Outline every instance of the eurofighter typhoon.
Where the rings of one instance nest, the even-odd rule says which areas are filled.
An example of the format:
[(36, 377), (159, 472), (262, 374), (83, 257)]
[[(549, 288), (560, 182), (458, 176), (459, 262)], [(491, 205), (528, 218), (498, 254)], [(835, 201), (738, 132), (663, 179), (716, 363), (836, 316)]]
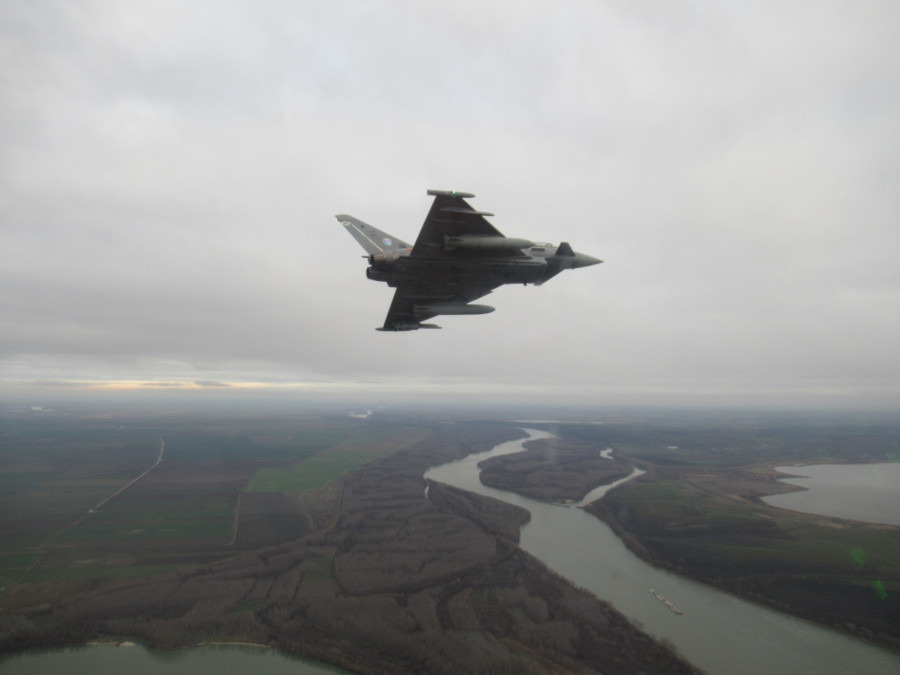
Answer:
[(371, 280), (385, 282), (396, 290), (381, 331), (404, 331), (441, 327), (424, 321), (439, 315), (485, 314), (495, 310), (491, 306), (471, 303), (505, 284), (542, 284), (564, 270), (589, 266), (603, 262), (594, 257), (575, 252), (566, 241), (557, 246), (504, 236), (484, 218), (493, 214), (474, 210), (465, 200), (475, 196), (465, 192), (427, 190), (435, 199), (414, 245), (409, 244), (349, 215), (336, 215), (337, 219), (368, 253), (367, 277)]

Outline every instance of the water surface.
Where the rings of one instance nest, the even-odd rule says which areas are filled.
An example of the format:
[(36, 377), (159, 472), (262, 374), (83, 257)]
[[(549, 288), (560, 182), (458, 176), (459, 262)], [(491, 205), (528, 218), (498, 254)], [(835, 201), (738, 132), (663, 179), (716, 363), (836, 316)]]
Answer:
[[(566, 578), (612, 604), (638, 626), (655, 637), (669, 641), (687, 659), (709, 673), (875, 673), (900, 672), (900, 656), (828, 629), (758, 606), (699, 583), (650, 566), (630, 552), (606, 524), (577, 507), (541, 502), (480, 484), (477, 464), (488, 457), (522, 451), (522, 440), (500, 444), (494, 450), (430, 469), (425, 477), (526, 508), (533, 514), (530, 522), (522, 528), (520, 546)], [(649, 591), (655, 588), (685, 613), (681, 616), (674, 614)], [(554, 438), (547, 432), (528, 430), (529, 439)], [(593, 491), (586, 499), (597, 500), (610, 486)]]
[(880, 464), (783, 466), (776, 467), (778, 471), (791, 476), (779, 480), (786, 483), (806, 488), (805, 490), (765, 497), (764, 501), (773, 506), (808, 513), (881, 524), (900, 525), (900, 463), (884, 463)]
[(141, 646), (125, 646), (104, 645), (31, 652), (0, 658), (0, 672), (4, 675), (94, 675), (100, 673), (138, 675), (195, 675), (199, 673), (214, 673), (218, 675), (245, 675), (249, 673), (263, 673), (267, 675), (335, 675), (344, 671), (308, 661), (293, 658), (271, 649), (239, 646), (208, 646), (170, 651), (149, 650)]

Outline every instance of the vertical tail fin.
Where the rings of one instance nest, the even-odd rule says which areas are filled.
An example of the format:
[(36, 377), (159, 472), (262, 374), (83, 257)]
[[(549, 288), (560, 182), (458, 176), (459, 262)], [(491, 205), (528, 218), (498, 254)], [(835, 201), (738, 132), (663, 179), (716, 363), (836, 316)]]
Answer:
[(412, 248), (409, 244), (359, 220), (349, 215), (341, 214), (336, 217), (352, 236), (357, 240), (367, 253), (371, 255), (393, 250), (403, 250)]

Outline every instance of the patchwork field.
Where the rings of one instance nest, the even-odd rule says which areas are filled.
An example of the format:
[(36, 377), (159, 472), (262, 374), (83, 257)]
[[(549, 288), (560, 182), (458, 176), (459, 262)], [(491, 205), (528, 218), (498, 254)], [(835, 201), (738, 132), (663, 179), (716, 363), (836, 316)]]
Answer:
[(188, 415), (158, 415), (146, 417), (73, 415), (25, 411), (3, 418), (0, 440), (0, 587), (27, 587), (28, 583), (55, 580), (68, 583), (145, 574), (226, 557), (237, 548), (289, 541), (327, 523), (335, 515), (340, 492), (329, 488), (349, 472), (425, 437), (427, 430), (398, 426), (388, 430), (368, 421), (340, 417), (290, 416), (243, 418), (207, 415), (200, 420)]
[[(255, 416), (211, 415), (98, 416), (23, 412), (0, 420), (0, 650), (85, 642), (100, 635), (121, 635), (172, 648), (210, 640), (255, 641), (374, 673), (387, 661), (407, 670), (442, 672), (449, 657), (462, 673), (474, 652), (489, 658), (496, 671), (562, 672), (598, 662), (619, 664), (620, 672), (691, 670), (603, 605), (578, 593), (515, 549), (518, 527), (528, 515), (489, 500), (432, 484), (430, 501), (423, 498), (425, 469), (522, 433), (508, 425), (406, 418), (359, 419), (308, 415)], [(558, 442), (529, 444), (529, 451), (490, 463), (488, 480), (546, 499), (576, 499), (595, 484), (610, 481), (635, 462), (647, 472), (592, 506), (646, 560), (752, 599), (889, 646), (897, 646), (900, 621), (900, 540), (895, 527), (866, 525), (784, 511), (759, 502), (759, 496), (790, 489), (774, 480), (774, 464), (821, 461), (889, 461), (897, 458), (898, 425), (874, 420), (838, 423), (826, 418), (766, 423), (745, 418), (737, 423), (673, 416), (661, 420), (621, 417), (601, 425), (541, 425), (560, 435)], [(616, 462), (600, 457), (599, 449), (613, 447)]]
[[(22, 523), (41, 530), (30, 545), (19, 543), (0, 550), (7, 585), (0, 593), (0, 652), (125, 638), (158, 648), (176, 648), (211, 642), (250, 642), (333, 663), (354, 672), (511, 672), (532, 673), (591, 672), (602, 662), (605, 672), (695, 672), (669, 649), (639, 631), (610, 606), (571, 586), (515, 546), (519, 527), (529, 516), (523, 509), (432, 483), (426, 500), (424, 470), (521, 435), (510, 425), (427, 421), (399, 424), (337, 418), (329, 420), (203, 421), (190, 429), (159, 425), (141, 436), (144, 443), (113, 483), (96, 480), (88, 460), (77, 479), (33, 455), (32, 480), (13, 500), (27, 522), (26, 500), (38, 496), (43, 519)], [(29, 455), (27, 444), (7, 436), (6, 458)], [(58, 449), (66, 434), (50, 438), (34, 433), (31, 439)], [(69, 490), (95, 490), (73, 497)], [(13, 528), (6, 519), (0, 537)]]

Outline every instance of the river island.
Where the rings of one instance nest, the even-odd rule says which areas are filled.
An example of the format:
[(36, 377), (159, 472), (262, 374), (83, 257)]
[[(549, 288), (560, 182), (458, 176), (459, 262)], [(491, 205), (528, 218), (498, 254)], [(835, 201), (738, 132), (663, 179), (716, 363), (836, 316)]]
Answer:
[[(62, 415), (5, 419), (1, 449), (5, 482), (1, 547), (0, 652), (132, 640), (153, 648), (176, 649), (204, 643), (241, 642), (257, 644), (357, 672), (695, 672), (671, 644), (652, 639), (605, 602), (560, 577), (518, 546), (519, 530), (531, 517), (524, 509), (422, 478), (427, 469), (526, 435), (517, 424), (450, 415), (430, 416), (377, 413), (364, 418), (306, 413), (255, 415)], [(759, 497), (788, 489), (771, 467), (796, 461), (885, 461), (896, 444), (896, 425), (795, 421), (613, 415), (598, 424), (543, 424), (557, 437), (525, 443), (526, 452), (488, 460), (481, 465), (483, 482), (549, 502), (576, 503), (590, 490), (628, 475), (634, 465), (646, 471), (587, 509), (613, 527), (632, 550), (649, 562), (743, 597), (897, 649), (898, 529), (791, 513), (762, 503)]]
[[(637, 465), (645, 472), (585, 508), (609, 524), (632, 551), (647, 562), (786, 613), (822, 624), (894, 650), (900, 650), (900, 528), (890, 525), (853, 521), (777, 508), (762, 501), (765, 496), (795, 491), (774, 467), (787, 463), (864, 463), (895, 460), (898, 435), (896, 422), (854, 424), (815, 417), (803, 421), (802, 433), (794, 420), (632, 421), (599, 425), (544, 425), (560, 436), (553, 442), (553, 453), (570, 456), (568, 463), (547, 462), (547, 443), (533, 445), (527, 452), (483, 462), (482, 482), (535, 498), (578, 501), (595, 483), (604, 482), (613, 469), (595, 458), (598, 448), (612, 447), (619, 463)], [(509, 476), (520, 477), (519, 486), (511, 486)], [(561, 489), (547, 493), (544, 486), (556, 484)], [(529, 475), (540, 464), (540, 478)]]
[[(523, 510), (424, 480), (425, 469), (524, 435), (511, 424), (379, 415), (367, 419), (305, 415), (260, 419), (232, 415), (201, 418), (177, 415), (164, 418), (31, 418), (13, 420), (16, 436), (6, 437), (4, 467), (13, 491), (4, 505), (5, 584), (0, 612), (0, 649), (3, 653), (127, 640), (158, 649), (177, 649), (205, 643), (238, 642), (257, 644), (359, 673), (556, 672), (697, 672), (671, 649), (646, 635), (613, 608), (558, 576), (516, 546), (519, 526), (529, 518)], [(146, 471), (142, 478), (96, 509), (95, 505)], [(165, 457), (150, 471), (160, 455), (160, 436), (165, 442)]]

